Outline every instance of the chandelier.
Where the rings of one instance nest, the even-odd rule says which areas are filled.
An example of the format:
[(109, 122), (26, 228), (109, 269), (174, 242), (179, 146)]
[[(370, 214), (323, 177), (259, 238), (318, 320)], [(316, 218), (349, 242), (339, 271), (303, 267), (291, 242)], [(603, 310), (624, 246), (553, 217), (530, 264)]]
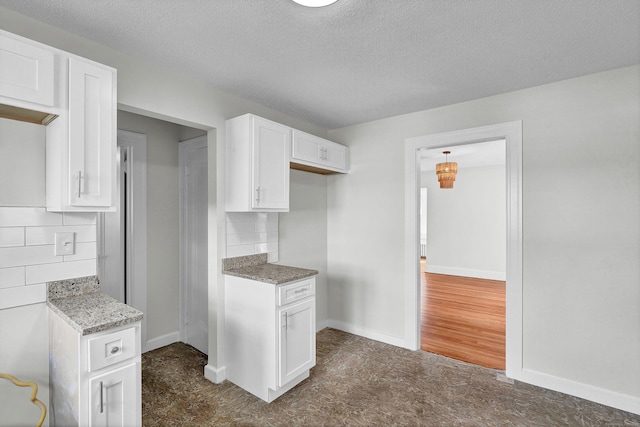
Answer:
[(450, 151), (444, 151), (443, 153), (445, 156), (445, 163), (440, 163), (436, 164), (436, 173), (440, 184), (440, 188), (448, 189), (453, 188), (454, 183), (457, 170), (457, 162), (448, 162), (448, 156), (450, 153)]

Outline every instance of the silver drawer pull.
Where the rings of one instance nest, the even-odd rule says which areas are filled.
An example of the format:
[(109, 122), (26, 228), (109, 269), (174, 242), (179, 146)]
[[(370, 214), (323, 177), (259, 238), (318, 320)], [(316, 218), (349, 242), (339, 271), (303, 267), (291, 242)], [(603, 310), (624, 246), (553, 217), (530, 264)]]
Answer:
[(120, 347), (119, 346), (115, 346), (111, 348), (111, 351), (110, 349), (111, 354), (115, 354), (119, 352), (120, 351)]
[(100, 385), (100, 413), (103, 413), (104, 411), (103, 391), (103, 383), (101, 380)]
[(297, 294), (305, 292), (308, 292), (309, 290), (309, 288), (300, 288), (302, 289), (295, 290), (294, 293)]

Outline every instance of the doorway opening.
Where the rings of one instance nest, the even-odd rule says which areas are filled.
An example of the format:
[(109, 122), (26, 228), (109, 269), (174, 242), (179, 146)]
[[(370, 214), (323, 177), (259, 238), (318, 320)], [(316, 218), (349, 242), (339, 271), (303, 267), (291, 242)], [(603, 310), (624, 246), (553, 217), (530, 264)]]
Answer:
[[(420, 211), (421, 349), (492, 369), (505, 370), (505, 329), (506, 225), (505, 140), (500, 140), (433, 149), (421, 149)], [(449, 160), (457, 163), (457, 173), (453, 188), (441, 188), (436, 175), (436, 164), (446, 161), (443, 152), (449, 152)]]
[(522, 369), (522, 181), (522, 121), (494, 125), (407, 139), (405, 146), (405, 295), (406, 315), (405, 319), (406, 347), (416, 350), (420, 349), (421, 333), (421, 314), (420, 239), (419, 216), (421, 165), (421, 151), (425, 149), (441, 149), (504, 139), (506, 146), (506, 317), (506, 359), (505, 374), (511, 378), (520, 378)]
[[(141, 331), (143, 352), (149, 351), (182, 340), (180, 316), (182, 308), (181, 289), (185, 285), (180, 276), (182, 257), (180, 242), (179, 202), (180, 194), (179, 151), (180, 141), (201, 137), (207, 141), (207, 131), (125, 111), (118, 110), (119, 140), (137, 138), (147, 140), (144, 148), (120, 149), (119, 196), (118, 208), (115, 213), (107, 213), (98, 225), (99, 273), (101, 284), (108, 294), (144, 312)], [(208, 176), (204, 173), (204, 194), (200, 197), (207, 208)], [(207, 219), (199, 224), (201, 234), (208, 236)], [(197, 300), (208, 305), (208, 294), (205, 283), (205, 293)], [(208, 320), (205, 312), (205, 318), (199, 323), (207, 327)], [(146, 187), (137, 186), (144, 181)], [(207, 260), (203, 271), (207, 271)], [(203, 161), (208, 161), (205, 154)]]

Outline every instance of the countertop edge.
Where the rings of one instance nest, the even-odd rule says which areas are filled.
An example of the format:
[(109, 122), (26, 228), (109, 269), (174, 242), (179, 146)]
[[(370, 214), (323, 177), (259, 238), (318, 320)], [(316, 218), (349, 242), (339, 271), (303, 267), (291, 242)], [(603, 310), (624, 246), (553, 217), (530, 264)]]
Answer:
[(285, 278), (279, 279), (275, 279), (267, 277), (262, 276), (258, 276), (250, 274), (237, 270), (225, 270), (223, 274), (247, 279), (271, 284), (278, 285), (294, 281), (301, 280), (306, 278), (315, 276), (319, 274), (319, 272), (315, 270), (306, 270), (303, 272), (298, 273), (289, 275)]

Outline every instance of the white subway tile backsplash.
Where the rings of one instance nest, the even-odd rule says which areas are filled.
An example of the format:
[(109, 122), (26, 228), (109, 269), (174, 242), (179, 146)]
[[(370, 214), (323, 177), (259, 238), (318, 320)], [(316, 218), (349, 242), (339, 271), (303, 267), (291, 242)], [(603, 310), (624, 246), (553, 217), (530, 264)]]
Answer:
[(255, 249), (253, 244), (249, 245), (227, 246), (227, 253), (226, 257), (229, 258), (250, 255), (255, 255)]
[(97, 220), (97, 216), (96, 213), (86, 212), (65, 212), (63, 215), (63, 225), (87, 225), (96, 224)]
[(62, 225), (62, 213), (48, 212), (43, 208), (11, 207), (0, 207), (0, 227), (31, 226)]
[[(96, 213), (64, 213), (47, 212), (44, 208), (0, 207), (0, 309), (46, 301), (46, 282), (85, 276), (96, 274)], [(75, 254), (66, 256), (54, 256), (54, 236), (55, 232), (74, 232), (76, 241)]]
[(42, 264), (62, 262), (62, 257), (56, 257), (54, 254), (54, 245), (46, 245), (44, 246), (29, 246), (5, 248), (0, 248), (0, 268), (14, 267), (19, 266)]
[(97, 248), (95, 242), (87, 242), (85, 243), (75, 243), (75, 253), (72, 255), (65, 255), (64, 258), (65, 263), (69, 261), (75, 261), (89, 259), (97, 259)]
[(25, 231), (24, 227), (0, 227), (0, 247), (7, 247), (24, 246), (25, 242)]
[(226, 257), (234, 257), (269, 252), (275, 252), (269, 256), (277, 261), (278, 241), (278, 213), (256, 213), (252, 212), (246, 213), (231, 212), (226, 214), (226, 228), (227, 250)]
[(25, 285), (25, 267), (13, 267), (9, 268), (0, 268), (0, 288), (5, 288)]
[(62, 262), (51, 264), (35, 265), (26, 267), (26, 284), (29, 285), (44, 282), (82, 277), (96, 274), (96, 259), (89, 259), (78, 261)]
[(96, 225), (82, 225), (80, 226), (60, 226), (38, 227), (26, 227), (26, 245), (40, 245), (55, 244), (54, 234), (60, 232), (75, 232), (75, 242), (96, 242)]
[(0, 309), (45, 302), (46, 300), (46, 283), (40, 283), (29, 286), (23, 286), (0, 289)]
[(256, 226), (254, 222), (227, 222), (227, 230), (226, 235), (238, 234), (251, 233), (260, 230), (256, 230)]
[(278, 259), (279, 254), (277, 251), (275, 252), (268, 252), (267, 257), (267, 262), (271, 263), (278, 262), (279, 258)]

